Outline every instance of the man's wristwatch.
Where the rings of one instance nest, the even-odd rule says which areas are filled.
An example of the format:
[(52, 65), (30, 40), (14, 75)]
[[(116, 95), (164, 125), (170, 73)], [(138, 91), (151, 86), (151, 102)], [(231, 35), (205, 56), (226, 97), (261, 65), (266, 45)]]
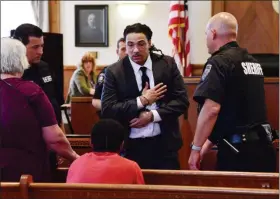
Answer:
[(201, 147), (195, 146), (192, 142), (192, 144), (190, 146), (192, 150), (199, 151), (203, 148)]

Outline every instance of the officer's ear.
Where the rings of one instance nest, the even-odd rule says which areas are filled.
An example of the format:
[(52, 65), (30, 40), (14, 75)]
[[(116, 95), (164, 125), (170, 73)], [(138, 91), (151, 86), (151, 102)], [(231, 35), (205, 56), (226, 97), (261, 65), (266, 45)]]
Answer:
[(211, 29), (212, 37), (213, 41), (214, 40), (217, 38), (217, 33), (215, 29)]

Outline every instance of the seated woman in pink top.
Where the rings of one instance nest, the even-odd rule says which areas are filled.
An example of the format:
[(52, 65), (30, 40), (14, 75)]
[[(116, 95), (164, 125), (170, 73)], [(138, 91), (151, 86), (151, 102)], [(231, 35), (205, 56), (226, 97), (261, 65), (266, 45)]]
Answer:
[(136, 162), (127, 159), (122, 157), (118, 154), (123, 144), (125, 130), (121, 124), (116, 121), (109, 119), (104, 119), (95, 124), (92, 130), (91, 135), (91, 141), (93, 152), (84, 154), (79, 158), (72, 163), (68, 171), (67, 179), (67, 183), (94, 183), (117, 184), (144, 184), (143, 174), (140, 168)]
[(42, 182), (51, 181), (51, 176), (49, 162), (48, 150), (51, 149), (61, 156), (71, 161), (73, 161), (79, 157), (73, 150), (70, 145), (64, 134), (57, 124), (53, 108), (42, 89), (34, 83), (30, 81), (25, 81), (21, 79), (24, 70), (29, 66), (26, 55), (26, 47), (20, 41), (9, 38), (1, 38), (0, 95), (0, 181), (18, 182), (22, 174), (28, 174), (32, 175), (35, 182)]

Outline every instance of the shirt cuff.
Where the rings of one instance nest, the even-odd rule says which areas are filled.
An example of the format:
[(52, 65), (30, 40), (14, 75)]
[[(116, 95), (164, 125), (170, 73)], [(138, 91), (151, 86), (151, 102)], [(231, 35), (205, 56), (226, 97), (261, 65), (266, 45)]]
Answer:
[(140, 109), (144, 107), (144, 106), (141, 102), (140, 97), (138, 97), (136, 98), (137, 102), (137, 106), (139, 110)]
[(156, 110), (151, 110), (152, 114), (153, 114), (153, 118), (154, 118), (153, 122), (158, 122), (162, 120), (159, 114)]

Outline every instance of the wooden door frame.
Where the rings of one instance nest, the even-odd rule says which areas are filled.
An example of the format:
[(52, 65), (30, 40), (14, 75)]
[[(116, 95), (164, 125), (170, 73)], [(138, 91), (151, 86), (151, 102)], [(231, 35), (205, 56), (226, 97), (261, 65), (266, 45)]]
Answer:
[(60, 33), (60, 26), (61, 22), (60, 15), (60, 0), (52, 0), (48, 2), (49, 4), (49, 32), (54, 33)]

